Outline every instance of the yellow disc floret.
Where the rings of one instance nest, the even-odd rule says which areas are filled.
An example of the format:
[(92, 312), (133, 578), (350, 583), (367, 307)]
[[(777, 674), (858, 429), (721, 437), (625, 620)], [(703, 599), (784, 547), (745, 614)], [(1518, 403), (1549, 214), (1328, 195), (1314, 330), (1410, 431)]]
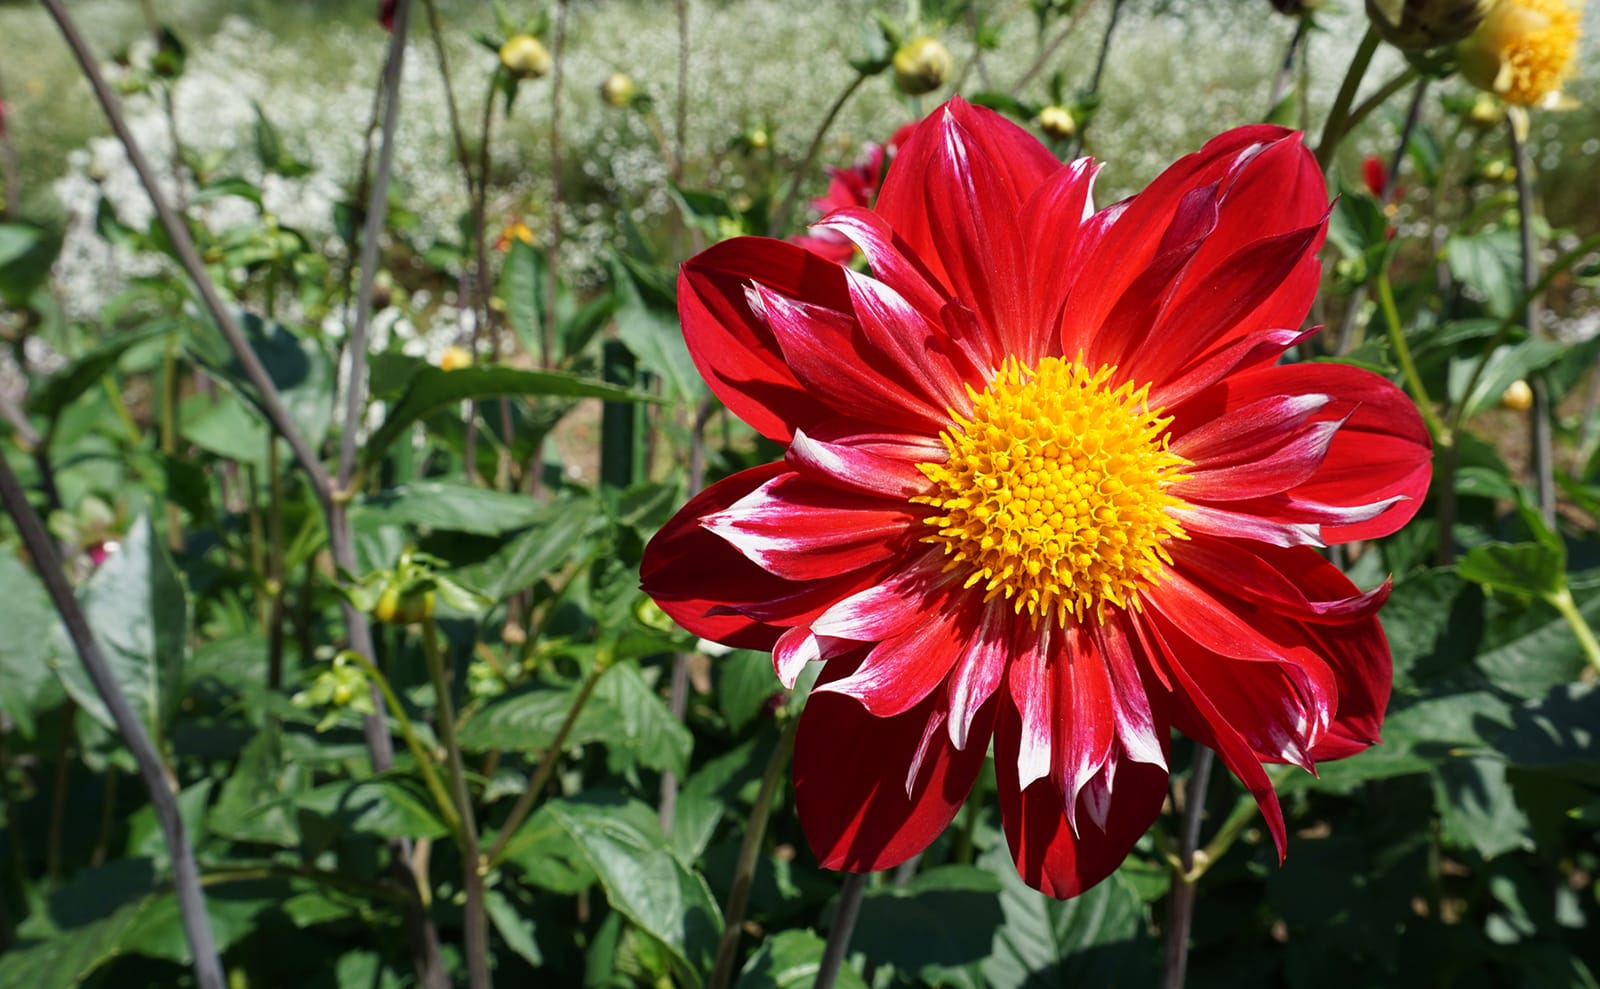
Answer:
[(982, 393), (969, 388), (974, 408), (968, 418), (952, 412), (953, 426), (941, 434), (949, 459), (918, 465), (934, 486), (933, 492), (912, 500), (932, 508), (925, 522), (938, 530), (923, 541), (943, 545), (950, 569), (967, 568), (966, 587), (981, 585), (987, 601), (1002, 595), (1035, 621), (1104, 620), (1106, 606), (1138, 607), (1138, 590), (1158, 580), (1171, 559), (1164, 543), (1187, 537), (1169, 510), (1184, 504), (1166, 489), (1183, 478), (1184, 459), (1169, 451), (1166, 427), (1172, 422), (1147, 406), (1149, 386), (1110, 385), (1115, 369), (1106, 365), (1093, 372), (1079, 362), (1047, 357), (1031, 368), (1009, 358)]

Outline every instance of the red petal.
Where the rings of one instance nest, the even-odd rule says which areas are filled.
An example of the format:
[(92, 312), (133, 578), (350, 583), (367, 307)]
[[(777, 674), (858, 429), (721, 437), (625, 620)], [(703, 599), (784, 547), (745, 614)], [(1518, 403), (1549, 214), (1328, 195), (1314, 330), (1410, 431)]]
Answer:
[(815, 483), (786, 471), (721, 511), (703, 515), (700, 523), (735, 547), (742, 555), (773, 575), (790, 580), (813, 580), (832, 576), (901, 555), (909, 543), (922, 533), (921, 517), (907, 503), (850, 493)]
[(697, 367), (714, 393), (733, 412), (767, 438), (787, 442), (795, 425), (807, 425), (830, 415), (800, 383), (789, 368), (771, 328), (750, 308), (746, 291), (753, 282), (783, 296), (841, 312), (851, 309), (842, 268), (790, 243), (762, 238), (741, 237), (714, 245), (683, 264), (678, 283), (679, 310), (688, 347)]
[(647, 544), (641, 566), (642, 587), (672, 619), (698, 636), (742, 648), (769, 649), (783, 630), (724, 610), (713, 616), (712, 609), (733, 602), (756, 602), (793, 593), (801, 586), (774, 576), (740, 554), (732, 545), (701, 527), (701, 516), (725, 509), (775, 477), (788, 472), (781, 462), (740, 472), (709, 487), (684, 506)]
[(1034, 194), (1021, 210), (1022, 239), (1029, 252), (1032, 307), (1025, 325), (1015, 341), (1015, 356), (1031, 366), (1041, 358), (1055, 350), (1062, 306), (1077, 275), (1082, 256), (1092, 242), (1086, 223), (1092, 211), (1092, 185), (1100, 166), (1085, 157), (1057, 170)]
[(932, 484), (916, 465), (923, 463), (941, 463), (948, 457), (947, 451), (937, 438), (884, 433), (863, 434), (851, 427), (842, 430), (826, 429), (821, 436), (797, 430), (785, 458), (795, 471), (809, 479), (858, 493), (905, 500), (927, 491)]
[[(893, 718), (875, 718), (853, 699), (836, 694), (814, 693), (807, 701), (796, 742), (793, 774), (797, 809), (808, 843), (824, 868), (857, 872), (890, 868), (923, 851), (943, 831), (966, 798), (986, 758), (987, 746), (978, 743), (957, 751), (941, 731), (928, 732), (933, 725), (943, 723), (942, 693), (937, 691), (912, 710)], [(986, 738), (992, 730), (995, 706), (992, 700), (974, 718), (973, 737)], [(821, 683), (849, 674), (848, 665), (837, 659), (824, 667)], [(909, 796), (905, 780), (919, 750), (923, 754)]]
[(1067, 898), (1080, 894), (1113, 872), (1158, 815), (1166, 796), (1167, 771), (1162, 767), (1124, 759), (1116, 763), (1110, 782), (1111, 798), (1103, 829), (1091, 823), (1094, 814), (1083, 795), (1074, 811), (1084, 822), (1075, 834), (1067, 818), (1066, 797), (1049, 775), (1024, 788), (1018, 784), (1017, 768), (1021, 727), (1019, 715), (1009, 703), (1003, 703), (996, 730), (995, 750), (997, 786), (1005, 833), (1019, 874), (1029, 885), (1052, 897)]
[(813, 693), (835, 693), (857, 699), (872, 715), (883, 718), (895, 717), (920, 703), (942, 683), (960, 656), (969, 649), (977, 631), (979, 608), (962, 606), (966, 603), (935, 598), (913, 612), (919, 619), (905, 632), (878, 643), (851, 675), (818, 686)]
[(1227, 378), (1174, 409), (1172, 432), (1181, 445), (1183, 435), (1259, 402), (1297, 395), (1322, 395), (1330, 399), (1308, 421), (1343, 421), (1312, 478), (1287, 490), (1282, 497), (1222, 502), (1209, 506), (1223, 512), (1264, 513), (1267, 524), (1318, 525), (1322, 541), (1330, 543), (1388, 535), (1409, 520), (1421, 505), (1431, 476), (1431, 441), (1414, 404), (1396, 386), (1378, 375), (1349, 365), (1322, 363), (1257, 368)]

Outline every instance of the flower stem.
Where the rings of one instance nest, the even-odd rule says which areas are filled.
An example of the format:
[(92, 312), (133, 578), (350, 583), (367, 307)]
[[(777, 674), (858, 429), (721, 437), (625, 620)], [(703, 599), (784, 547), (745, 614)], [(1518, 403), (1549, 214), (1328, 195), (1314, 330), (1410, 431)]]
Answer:
[(151, 736), (113, 674), (61, 566), (54, 543), (5, 457), (0, 455), (0, 502), (13, 522), (56, 609), (91, 682), (138, 767), (171, 860), (174, 888), (183, 930), (191, 955), (196, 984), (202, 989), (223, 989), (226, 982), (207, 912), (194, 850), (178, 807), (174, 781)]
[(733, 880), (724, 909), (724, 925), (712, 974), (707, 983), (707, 989), (726, 989), (732, 977), (748, 895), (778, 782), (791, 757), (799, 722), (799, 716), (792, 714), (766, 765), (741, 845)]
[(814, 985), (815, 989), (831, 989), (845, 958), (861, 904), (870, 873), (847, 873), (841, 888), (838, 904)]
[(1353, 57), (1340, 90), (1325, 122), (1316, 152), (1316, 159), (1323, 172), (1327, 171), (1333, 155), (1349, 127), (1351, 121), (1350, 108), (1380, 40), (1376, 30), (1369, 26)]
[(1577, 606), (1568, 588), (1564, 585), (1558, 592), (1546, 596), (1546, 600), (1560, 613), (1570, 626), (1582, 649), (1586, 660), (1596, 673), (1600, 675), (1600, 642)]
[(433, 765), (433, 757), (422, 744), (409, 717), (393, 691), (387, 679), (368, 658), (352, 650), (344, 654), (360, 666), (371, 684), (379, 691), (390, 713), (394, 716), (406, 744), (416, 762), (423, 781), (452, 835), (459, 839), (462, 828), (453, 801), (444, 787)]
[[(1527, 119), (1524, 111), (1514, 108), (1507, 115), (1507, 130), (1515, 166), (1521, 257), (1522, 287), (1524, 291), (1523, 318), (1528, 338), (1534, 340), (1542, 338), (1540, 323), (1541, 295), (1533, 288), (1539, 283), (1538, 260), (1534, 238), (1534, 198), (1532, 186), (1533, 163), (1526, 138)], [(1529, 380), (1533, 401), (1529, 414), (1530, 457), (1540, 514), (1547, 526), (1555, 526), (1555, 491), (1551, 401), (1547, 382), (1542, 374), (1532, 374)]]
[(815, 133), (801, 162), (793, 170), (789, 187), (778, 210), (774, 215), (768, 231), (768, 236), (778, 237), (786, 227), (802, 185), (811, 169), (826, 134), (849, 99), (868, 77), (858, 72), (830, 106)]
[(1411, 392), (1430, 433), (1437, 442), (1446, 442), (1451, 434), (1450, 429), (1439, 416), (1435, 409), (1410, 351), (1400, 319), (1388, 273), (1385, 268), (1376, 275), (1375, 284), (1378, 301), (1386, 323), (1390, 341), (1407, 386)]
[(522, 824), (551, 777), (566, 740), (599, 680), (611, 665), (611, 645), (603, 642), (598, 648), (595, 663), (539, 764), (506, 820), (485, 858), (487, 869), (491, 870), (499, 865), (508, 843)]
[(1182, 989), (1186, 976), (1189, 936), (1191, 928), (1198, 876), (1194, 874), (1201, 821), (1209, 779), (1215, 756), (1210, 748), (1197, 745), (1188, 783), (1185, 789), (1183, 826), (1181, 830), (1178, 869), (1174, 870), (1165, 936), (1165, 961), (1162, 989)]
[(455, 717), (436, 622), (430, 614), (424, 621), (422, 627), (423, 650), (435, 696), (435, 707), (439, 736), (444, 747), (459, 824), (457, 835), (463, 860), (465, 901), (464, 922), (469, 986), (473, 989), (490, 989), (492, 981), (488, 967), (488, 925), (484, 897), (484, 866), (480, 855), (478, 835), (461, 752), (455, 733)]

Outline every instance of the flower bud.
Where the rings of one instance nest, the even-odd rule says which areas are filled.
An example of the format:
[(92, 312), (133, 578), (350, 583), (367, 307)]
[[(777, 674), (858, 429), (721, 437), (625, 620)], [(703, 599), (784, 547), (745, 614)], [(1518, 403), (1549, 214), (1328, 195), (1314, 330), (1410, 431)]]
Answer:
[(1468, 120), (1474, 127), (1485, 128), (1498, 127), (1504, 123), (1505, 117), (1505, 107), (1491, 95), (1484, 93), (1478, 95), (1468, 113)]
[(903, 94), (914, 96), (921, 95), (939, 88), (948, 77), (951, 67), (951, 57), (947, 49), (937, 40), (924, 35), (908, 41), (895, 52), (892, 63), (896, 85)]
[(499, 53), (501, 63), (510, 74), (519, 79), (536, 79), (548, 74), (552, 66), (552, 60), (544, 45), (532, 35), (520, 34), (512, 37), (501, 46)]
[(1366, 0), (1366, 9), (1371, 24), (1384, 40), (1405, 51), (1420, 52), (1456, 43), (1470, 35), (1483, 20), (1494, 0)]
[(451, 371), (469, 367), (473, 364), (473, 353), (458, 345), (449, 345), (441, 354), (437, 363), (441, 370)]
[(1501, 396), (1499, 404), (1503, 408), (1516, 411), (1527, 411), (1532, 405), (1534, 396), (1531, 388), (1526, 380), (1518, 379), (1510, 384)]
[(1557, 105), (1561, 99), (1560, 86), (1574, 71), (1580, 28), (1580, 16), (1576, 5), (1566, 0), (1503, 0), (1493, 5), (1475, 31), (1457, 47), (1461, 74), (1473, 84), (1516, 106)]
[(1050, 138), (1054, 140), (1070, 139), (1076, 135), (1077, 125), (1074, 116), (1068, 108), (1060, 105), (1051, 105), (1044, 108), (1039, 112), (1038, 121), (1040, 129)]
[(612, 74), (602, 83), (600, 90), (602, 97), (607, 104), (617, 108), (626, 108), (632, 104), (637, 94), (637, 88), (631, 77), (624, 73), (618, 72)]

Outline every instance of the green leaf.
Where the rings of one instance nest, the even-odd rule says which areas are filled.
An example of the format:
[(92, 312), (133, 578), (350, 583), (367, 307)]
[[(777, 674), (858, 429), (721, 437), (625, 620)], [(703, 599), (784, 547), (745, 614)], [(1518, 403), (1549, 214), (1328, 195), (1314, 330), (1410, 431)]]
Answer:
[[(80, 603), (116, 685), (159, 745), (180, 698), (189, 624), (189, 603), (178, 572), (146, 515), (133, 522), (119, 547), (86, 582), (80, 592)], [(110, 730), (116, 731), (111, 715), (70, 645), (64, 645), (61, 654), (66, 657), (55, 667), (64, 687), (85, 712)]]
[(504, 855), (507, 862), (517, 867), (529, 882), (563, 895), (574, 895), (588, 888), (597, 880), (579, 846), (546, 805), (533, 813), (506, 845)]
[(525, 495), (502, 492), (457, 482), (441, 481), (424, 481), (385, 490), (360, 499), (351, 510), (351, 524), (359, 529), (394, 524), (485, 535), (498, 535), (543, 521), (550, 512), (546, 506)]
[(448, 830), (419, 786), (408, 779), (391, 776), (356, 781), (328, 783), (300, 797), (299, 806), (338, 824), (344, 829), (384, 837), (437, 838), (448, 834)]
[(32, 389), (27, 398), (27, 411), (53, 420), (69, 404), (92, 388), (98, 387), (106, 374), (115, 368), (122, 355), (133, 346), (169, 331), (169, 326), (154, 324), (139, 330), (119, 334), (69, 362), (58, 371)]
[(9, 715), (24, 738), (34, 734), (35, 715), (60, 698), (52, 668), (78, 662), (60, 636), (48, 632), (59, 623), (57, 614), (39, 579), (10, 552), (0, 552), (0, 628), (33, 630), (31, 634), (0, 635), (0, 710)]
[[(551, 743), (577, 697), (577, 687), (558, 688), (545, 685), (533, 685), (515, 690), (490, 700), (461, 726), (458, 732), (458, 743), (467, 752), (504, 751), (542, 753)], [(565, 744), (572, 747), (610, 739), (621, 716), (608, 699), (597, 692), (588, 700), (567, 736)], [(615, 668), (605, 676), (614, 675)]]
[[(809, 989), (814, 986), (827, 943), (809, 930), (785, 930), (767, 938), (744, 965), (736, 989)], [(867, 989), (867, 984), (849, 965), (841, 966), (834, 984), (838, 989)]]
[(630, 663), (617, 663), (600, 679), (594, 691), (595, 699), (607, 702), (618, 717), (603, 740), (613, 753), (613, 765), (633, 761), (659, 771), (670, 771), (680, 775), (685, 774), (694, 739), (681, 720), (673, 716), (666, 702), (657, 691), (646, 683), (639, 668)]
[(657, 400), (652, 396), (558, 372), (524, 370), (495, 366), (470, 367), (450, 371), (429, 366), (419, 368), (381, 426), (364, 447), (364, 461), (370, 465), (380, 460), (390, 445), (419, 420), (435, 412), (468, 400), (510, 396), (549, 396), (575, 398), (591, 397), (624, 402)]
[(1565, 586), (1566, 553), (1559, 543), (1553, 546), (1542, 543), (1493, 543), (1475, 547), (1466, 553), (1456, 564), (1457, 571), (1463, 578), (1495, 591), (1507, 592), (1522, 597), (1546, 597), (1555, 593)]
[(1591, 684), (1568, 683), (1556, 687), (1545, 697), (1532, 701), (1513, 711), (1511, 727), (1496, 740), (1496, 750), (1513, 766), (1570, 779), (1600, 787), (1600, 689)]
[(261, 731), (245, 745), (237, 764), (225, 779), (208, 821), (210, 832), (236, 841), (258, 843), (293, 848), (301, 844), (301, 833), (298, 824), (298, 803), (311, 781), (308, 767), (285, 759), (276, 721), (267, 721)]
[(668, 396), (684, 402), (695, 402), (707, 391), (689, 352), (678, 320), (676, 308), (669, 299), (659, 300), (646, 299), (630, 267), (618, 261), (612, 264), (612, 281), (617, 300), (616, 319), (618, 336), (639, 361), (644, 369), (662, 376)]
[(1501, 316), (1509, 315), (1521, 292), (1520, 243), (1516, 230), (1491, 229), (1468, 235), (1458, 234), (1449, 237), (1444, 248), (1445, 259), (1454, 278), (1478, 294), (1492, 313)]
[(542, 965), (543, 959), (534, 936), (534, 924), (527, 911), (521, 910), (498, 889), (490, 889), (485, 892), (485, 909), (495, 929), (511, 950), (535, 967)]
[(1470, 656), (1477, 652), (1483, 635), (1483, 596), (1478, 587), (1466, 582), (1452, 569), (1436, 569), (1414, 574), (1396, 583), (1380, 615), (1393, 658), (1397, 690), (1403, 690), (1460, 667), (1462, 656)]
[(735, 650), (713, 661), (713, 669), (715, 673), (718, 705), (732, 732), (740, 732), (758, 714), (769, 699), (783, 687), (774, 673), (771, 655), (750, 650)]
[[(328, 434), (332, 421), (335, 396), (335, 373), (332, 361), (319, 342), (309, 337), (298, 336), (282, 325), (269, 322), (249, 311), (235, 310), (234, 314), (246, 339), (280, 396), (289, 419), (312, 447), (320, 445)], [(205, 336), (198, 336), (190, 341), (190, 348), (196, 359), (214, 374), (227, 382), (265, 418), (260, 395), (230, 351), (218, 330), (211, 328)]]
[(993, 932), (1001, 926), (1003, 915), (1000, 899), (1001, 882), (987, 869), (964, 865), (946, 865), (924, 870), (902, 885), (889, 884), (868, 891), (863, 899), (851, 945), (852, 951), (862, 951), (873, 964), (893, 966), (898, 973), (928, 984), (944, 984), (952, 980), (949, 971), (978, 962), (989, 956)]
[(1532, 850), (1534, 846), (1529, 820), (1517, 803), (1516, 796), (1506, 778), (1506, 764), (1499, 759), (1488, 757), (1469, 757), (1443, 761), (1434, 774), (1434, 789), (1440, 816), (1441, 838), (1453, 844), (1474, 849), (1487, 860), (1514, 850)]
[(1526, 378), (1560, 360), (1571, 347), (1555, 341), (1531, 339), (1519, 343), (1500, 346), (1490, 355), (1474, 389), (1469, 395), (1461, 396), (1480, 357), (1459, 357), (1452, 360), (1450, 370), (1450, 393), (1465, 404), (1465, 415), (1469, 417), (1496, 405), (1507, 389), (1515, 382)]
[(637, 801), (589, 795), (586, 799), (556, 800), (545, 806), (575, 841), (598, 878), (611, 906), (644, 932), (662, 943), (683, 966), (682, 978), (697, 987), (711, 965), (722, 926), (721, 912), (702, 878), (682, 864), (670, 851), (653, 809)]
[(696, 862), (704, 853), (739, 787), (760, 779), (766, 752), (751, 742), (746, 743), (713, 759), (695, 771), (684, 784), (678, 795), (670, 841), (681, 861)]
[(593, 505), (584, 499), (560, 498), (545, 505), (526, 499), (540, 508), (542, 523), (517, 536), (485, 561), (452, 572), (452, 578), (477, 590), (490, 600), (498, 602), (556, 572), (576, 558), (581, 558), (577, 548), (594, 518)]
[(125, 936), (144, 906), (143, 900), (123, 905), (101, 919), (75, 927), (54, 937), (32, 944), (25, 942), (11, 945), (0, 958), (0, 985), (44, 989), (75, 989), (98, 968), (123, 952)]
[(38, 228), (16, 223), (0, 223), (0, 269), (25, 255), (41, 241), (43, 234)]
[(1132, 889), (1117, 872), (1075, 899), (1062, 901), (1050, 898), (1027, 886), (1018, 875), (1002, 841), (980, 857), (980, 864), (999, 877), (1002, 924), (993, 929), (992, 953), (982, 966), (985, 981), (995, 989), (1044, 989), (1056, 986), (1098, 986), (1154, 984), (1154, 973), (1145, 981), (1132, 974), (1149, 968), (1154, 949), (1145, 929), (1145, 908)]

